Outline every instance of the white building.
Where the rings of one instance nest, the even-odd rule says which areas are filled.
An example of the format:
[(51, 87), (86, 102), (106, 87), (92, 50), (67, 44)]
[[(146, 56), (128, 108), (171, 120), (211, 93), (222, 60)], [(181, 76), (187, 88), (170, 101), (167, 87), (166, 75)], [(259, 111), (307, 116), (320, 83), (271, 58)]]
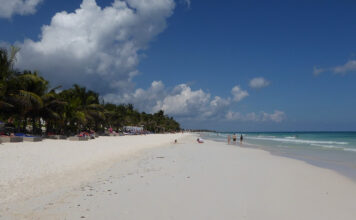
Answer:
[(143, 129), (143, 126), (125, 126), (123, 127), (124, 131), (136, 132), (140, 132), (143, 131), (144, 127)]

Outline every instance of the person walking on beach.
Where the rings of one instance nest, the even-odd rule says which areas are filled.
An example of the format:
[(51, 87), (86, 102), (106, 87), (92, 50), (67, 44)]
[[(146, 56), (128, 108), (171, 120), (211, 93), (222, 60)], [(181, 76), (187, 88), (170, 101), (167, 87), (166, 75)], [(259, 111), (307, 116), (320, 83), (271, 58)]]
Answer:
[(227, 137), (228, 144), (230, 144), (231, 140), (231, 136), (229, 134)]
[(242, 146), (243, 139), (243, 135), (241, 133), (240, 138), (240, 143)]
[(234, 145), (235, 144), (236, 144), (237, 137), (235, 133), (232, 137)]

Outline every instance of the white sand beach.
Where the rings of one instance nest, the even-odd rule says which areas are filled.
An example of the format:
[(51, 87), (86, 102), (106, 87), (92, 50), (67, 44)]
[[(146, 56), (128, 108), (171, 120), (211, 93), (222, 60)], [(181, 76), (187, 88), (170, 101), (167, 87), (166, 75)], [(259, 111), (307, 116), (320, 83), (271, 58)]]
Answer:
[[(196, 143), (196, 134), (173, 134), (166, 135), (131, 136), (127, 137), (103, 137), (89, 142), (78, 142), (47, 140), (41, 143), (0, 144), (0, 219), (161, 219), (281, 219), (343, 219), (356, 219), (356, 183), (333, 171), (313, 166), (301, 161), (272, 155), (265, 151), (210, 141), (200, 144)], [(171, 143), (178, 138), (178, 144)]]
[(1, 203), (10, 200), (25, 199), (32, 196), (52, 191), (59, 186), (73, 185), (89, 178), (97, 172), (105, 169), (119, 159), (121, 160), (133, 156), (143, 149), (165, 145), (173, 143), (175, 139), (182, 137), (187, 134), (167, 134), (163, 135), (157, 134), (158, 135), (135, 136), (108, 137), (104, 136), (90, 141), (83, 141), (55, 140), (47, 139), (41, 142), (35, 142), (5, 143), (0, 146), (0, 193)]

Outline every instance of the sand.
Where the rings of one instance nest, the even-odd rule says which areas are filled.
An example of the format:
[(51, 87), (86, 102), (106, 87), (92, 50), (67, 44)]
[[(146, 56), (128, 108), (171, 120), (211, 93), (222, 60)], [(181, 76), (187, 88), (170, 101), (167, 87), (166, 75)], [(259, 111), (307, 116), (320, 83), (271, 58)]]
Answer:
[(106, 168), (119, 159), (123, 159), (133, 156), (143, 149), (165, 145), (171, 143), (187, 134), (167, 134), (163, 135), (157, 134), (158, 135), (135, 136), (107, 137), (102, 137), (88, 141), (53, 140), (48, 139), (41, 142), (33, 143), (29, 142), (17, 143), (5, 143), (0, 146), (0, 203), (13, 200), (24, 199), (31, 197), (35, 195), (49, 192), (61, 186), (71, 185), (85, 180), (97, 172)]
[[(85, 148), (79, 143), (59, 141), (60, 145), (68, 151), (62, 155), (50, 154), (41, 147), (25, 144), (32, 149), (28, 160), (21, 151), (28, 150), (19, 145), (12, 145), (14, 151), (11, 155), (8, 146), (0, 145), (0, 171), (9, 180), (22, 183), (21, 189), (1, 188), (2, 197), (17, 191), (23, 191), (22, 187), (28, 189), (35, 186), (26, 184), (29, 180), (33, 181), (33, 176), (23, 171), (27, 169), (37, 174), (37, 183), (51, 180), (53, 175), (46, 176), (47, 172), (58, 173), (56, 169), (61, 170), (54, 188), (49, 187), (39, 193), (38, 188), (26, 199), (9, 199), (0, 205), (0, 219), (149, 219), (274, 219), (356, 219), (356, 183), (333, 171), (313, 166), (302, 161), (272, 155), (265, 151), (207, 141), (203, 144), (196, 143), (194, 135), (166, 136), (156, 136), (128, 137), (100, 138)], [(78, 169), (83, 170), (83, 166), (89, 169), (85, 175), (73, 175)], [(56, 142), (43, 142), (44, 146), (51, 149)], [(10, 155), (10, 159), (16, 159), (16, 154), (22, 159), (11, 163), (6, 157)], [(167, 144), (175, 137), (179, 138), (178, 144)], [(43, 159), (48, 157), (47, 162), (33, 161), (35, 157)], [(68, 184), (64, 179), (71, 175), (72, 184)], [(42, 167), (33, 164), (45, 164), (52, 167)], [(2, 159), (8, 160), (12, 167), (2, 161)], [(77, 152), (77, 148), (91, 153)], [(2, 186), (8, 184), (2, 178)], [(11, 170), (6, 172), (5, 164)], [(115, 149), (119, 144), (121, 149)], [(29, 168), (22, 164), (26, 162)], [(84, 159), (74, 160), (79, 157)], [(161, 145), (155, 145), (152, 141)]]

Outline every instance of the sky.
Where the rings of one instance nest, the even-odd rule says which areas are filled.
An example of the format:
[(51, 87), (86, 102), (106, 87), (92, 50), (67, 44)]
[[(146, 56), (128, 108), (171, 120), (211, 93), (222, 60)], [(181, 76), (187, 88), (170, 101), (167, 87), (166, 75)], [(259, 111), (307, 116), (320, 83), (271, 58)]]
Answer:
[(331, 1), (301, 0), (295, 1), (217, 0), (50, 0), (0, 0), (0, 47), (15, 45), (21, 49), (17, 57), (16, 68), (36, 70), (54, 86), (61, 85), (66, 89), (76, 83), (100, 93), (104, 101), (116, 103), (132, 103), (138, 110), (152, 113), (161, 109), (179, 121), (184, 128), (201, 128), (225, 131), (356, 131), (356, 2), (349, 0)]

